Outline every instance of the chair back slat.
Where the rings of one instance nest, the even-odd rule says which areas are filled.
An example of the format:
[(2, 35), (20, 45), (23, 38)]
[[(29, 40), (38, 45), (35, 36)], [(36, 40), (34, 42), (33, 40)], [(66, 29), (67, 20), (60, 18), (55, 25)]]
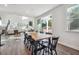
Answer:
[(58, 41), (59, 37), (54, 37), (56, 38), (52, 38), (52, 44), (54, 49), (56, 49), (56, 48)]

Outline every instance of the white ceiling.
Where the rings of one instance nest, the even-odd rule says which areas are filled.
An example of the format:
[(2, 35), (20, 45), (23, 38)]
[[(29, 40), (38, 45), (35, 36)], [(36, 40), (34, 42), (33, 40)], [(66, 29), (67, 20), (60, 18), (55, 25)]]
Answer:
[(46, 12), (51, 9), (52, 9), (57, 6), (59, 5), (57, 4), (8, 4), (6, 7), (4, 4), (0, 4), (0, 14), (1, 12), (4, 13), (12, 13), (20, 15), (28, 16), (32, 17), (36, 17)]

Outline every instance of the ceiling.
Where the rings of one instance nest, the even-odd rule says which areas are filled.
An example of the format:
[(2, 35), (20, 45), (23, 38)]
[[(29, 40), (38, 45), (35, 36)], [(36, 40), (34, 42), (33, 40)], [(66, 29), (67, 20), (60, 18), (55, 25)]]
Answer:
[(57, 6), (59, 5), (57, 4), (7, 4), (9, 5), (0, 4), (0, 13), (11, 13), (20, 15), (32, 17), (36, 17), (50, 10), (51, 9), (52, 9)]

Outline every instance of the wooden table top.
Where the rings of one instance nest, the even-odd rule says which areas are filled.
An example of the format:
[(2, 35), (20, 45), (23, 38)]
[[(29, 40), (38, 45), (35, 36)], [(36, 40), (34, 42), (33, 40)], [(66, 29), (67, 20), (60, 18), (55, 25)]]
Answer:
[(26, 32), (27, 34), (32, 36), (32, 37), (35, 41), (45, 39), (51, 38), (52, 36), (53, 35), (44, 34), (33, 32)]

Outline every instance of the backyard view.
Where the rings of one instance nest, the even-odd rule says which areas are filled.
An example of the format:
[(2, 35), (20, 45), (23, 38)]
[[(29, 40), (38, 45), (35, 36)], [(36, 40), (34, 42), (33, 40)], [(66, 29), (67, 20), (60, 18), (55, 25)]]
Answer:
[(53, 33), (52, 32), (52, 28), (53, 20), (51, 16), (47, 16), (49, 17), (45, 17), (37, 20), (38, 31), (47, 32)]

